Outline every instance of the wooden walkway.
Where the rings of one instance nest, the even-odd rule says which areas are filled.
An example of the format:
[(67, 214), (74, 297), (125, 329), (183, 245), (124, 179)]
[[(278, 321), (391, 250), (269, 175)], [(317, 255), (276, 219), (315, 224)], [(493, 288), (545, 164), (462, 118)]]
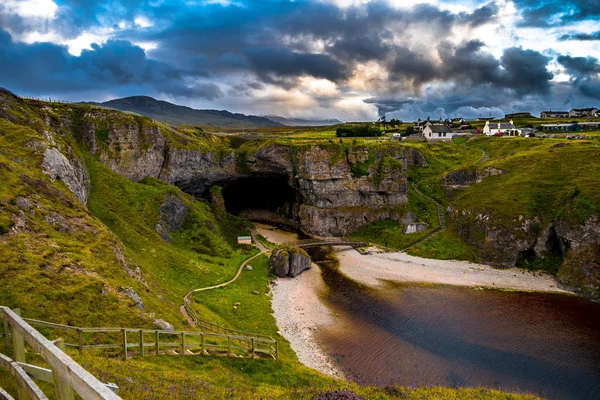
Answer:
[(341, 239), (336, 238), (334, 239), (310, 239), (287, 243), (288, 245), (305, 249), (308, 248), (324, 246), (347, 246), (355, 248), (364, 247), (368, 246), (368, 243), (364, 242)]
[(252, 230), (251, 235), (260, 252), (243, 262), (238, 269), (234, 277), (228, 281), (220, 284), (206, 287), (191, 289), (184, 297), (184, 302), (182, 312), (188, 321), (193, 322), (192, 326), (212, 332), (231, 336), (236, 343), (244, 345), (245, 344), (257, 343), (264, 344), (263, 347), (269, 351), (263, 352), (270, 355), (275, 361), (278, 357), (278, 344), (276, 340), (269, 336), (246, 332), (230, 328), (210, 322), (200, 317), (196, 311), (192, 307), (193, 298), (192, 297), (194, 293), (210, 290), (226, 286), (236, 281), (239, 277), (244, 269), (250, 262), (263, 254), (270, 252), (270, 250), (263, 246), (256, 238), (256, 234)]

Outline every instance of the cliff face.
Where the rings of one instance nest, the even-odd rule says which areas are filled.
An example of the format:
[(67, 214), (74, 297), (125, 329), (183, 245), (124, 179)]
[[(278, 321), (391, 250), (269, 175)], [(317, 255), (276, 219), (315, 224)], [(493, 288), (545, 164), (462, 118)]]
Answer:
[(396, 146), (388, 148), (372, 149), (362, 146), (344, 148), (335, 144), (324, 147), (269, 144), (250, 151), (233, 150), (224, 146), (217, 148), (175, 145), (163, 129), (150, 121), (127, 115), (109, 121), (89, 114), (83, 117), (82, 130), (83, 140), (94, 154), (100, 158), (104, 164), (120, 174), (134, 180), (140, 180), (148, 176), (154, 177), (178, 186), (183, 190), (194, 195), (203, 195), (215, 184), (223, 185), (242, 178), (279, 176), (285, 178), (296, 194), (296, 201), (288, 205), (289, 217), (298, 221), (301, 228), (308, 233), (321, 236), (342, 236), (376, 220), (388, 218), (399, 218), (398, 208), (407, 202), (407, 168), (411, 165), (422, 167), (428, 166), (422, 155), (412, 148)]

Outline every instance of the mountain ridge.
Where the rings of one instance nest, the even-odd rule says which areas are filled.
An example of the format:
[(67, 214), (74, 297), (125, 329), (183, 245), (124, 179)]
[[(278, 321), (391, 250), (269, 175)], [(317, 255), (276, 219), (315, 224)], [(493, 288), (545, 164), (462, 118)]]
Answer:
[(159, 100), (149, 96), (131, 96), (127, 97), (115, 99), (104, 102), (83, 102), (83, 104), (92, 104), (110, 108), (126, 112), (132, 112), (146, 116), (159, 121), (175, 125), (206, 125), (227, 128), (257, 128), (264, 127), (281, 126), (281, 124), (264, 117), (235, 113), (225, 110), (203, 109), (196, 109), (186, 106), (177, 105), (163, 100)]

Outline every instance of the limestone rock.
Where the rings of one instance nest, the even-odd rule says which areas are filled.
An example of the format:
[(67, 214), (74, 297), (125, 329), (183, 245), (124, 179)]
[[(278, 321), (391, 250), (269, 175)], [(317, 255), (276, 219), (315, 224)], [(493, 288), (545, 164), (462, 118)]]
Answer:
[(288, 247), (284, 248), (277, 248), (272, 253), (270, 261), (270, 265), (273, 272), (280, 277), (295, 277), (305, 270), (311, 268), (311, 259), (305, 251), (299, 248), (293, 247)]
[(124, 294), (133, 300), (135, 305), (136, 306), (141, 310), (145, 310), (145, 307), (141, 298), (135, 291), (133, 288), (129, 287), (122, 287), (121, 290), (123, 294)]
[(244, 269), (248, 271), (252, 271), (253, 269), (254, 268), (250, 265), (246, 265)]
[(161, 328), (162, 330), (173, 331), (174, 329), (173, 325), (161, 319), (157, 319), (153, 321), (156, 326)]
[(86, 205), (89, 194), (89, 189), (90, 185), (88, 172), (83, 162), (76, 158), (69, 160), (57, 148), (49, 148), (44, 151), (44, 157), (42, 163), (42, 167), (52, 180), (61, 179), (66, 185), (75, 195), (82, 205)]
[(59, 214), (53, 211), (48, 215), (45, 218), (47, 222), (51, 225), (57, 230), (62, 233), (69, 231), (69, 226), (65, 218)]
[(175, 232), (180, 228), (184, 221), (188, 211), (188, 207), (180, 197), (174, 195), (168, 194), (165, 197), (160, 209), (160, 219), (155, 228), (155, 229), (163, 239), (170, 243), (171, 239), (168, 233)]

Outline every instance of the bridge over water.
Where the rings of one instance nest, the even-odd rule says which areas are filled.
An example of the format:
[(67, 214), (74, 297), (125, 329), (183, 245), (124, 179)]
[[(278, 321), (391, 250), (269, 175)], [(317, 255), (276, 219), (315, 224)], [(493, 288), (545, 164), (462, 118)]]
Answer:
[(306, 249), (306, 248), (310, 248), (324, 246), (347, 246), (355, 248), (365, 247), (369, 245), (365, 242), (353, 241), (337, 238), (332, 238), (330, 239), (309, 239), (292, 242), (288, 243), (288, 245)]

